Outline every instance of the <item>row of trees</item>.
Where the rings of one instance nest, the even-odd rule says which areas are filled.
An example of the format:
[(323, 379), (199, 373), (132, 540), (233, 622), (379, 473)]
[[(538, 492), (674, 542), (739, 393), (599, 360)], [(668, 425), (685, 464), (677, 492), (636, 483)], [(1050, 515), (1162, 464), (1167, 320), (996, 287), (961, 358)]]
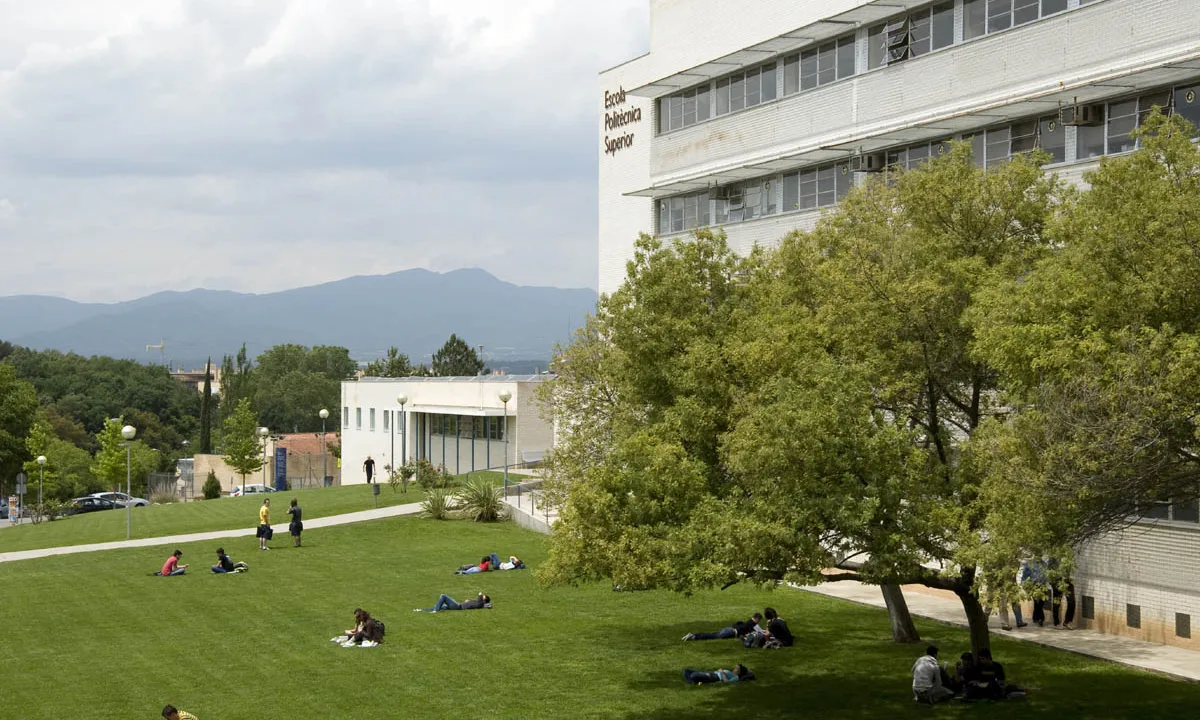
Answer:
[(566, 583), (606, 578), (624, 586), (687, 591), (742, 581), (811, 583), (855, 579), (887, 587), (913, 583), (955, 592), (964, 606), (976, 651), (989, 643), (983, 606), (990, 596), (1012, 591), (1013, 570), (1022, 557), (1061, 557), (1067, 570), (1076, 543), (1130, 522), (1161, 500), (1194, 502), (1200, 490), (1197, 408), (1200, 397), (1200, 157), (1185, 121), (1154, 116), (1145, 122), (1136, 154), (1104, 162), (1079, 191), (1044, 173), (1033, 156), (981, 172), (962, 144), (919, 169), (870, 183), (851, 194), (811, 232), (792, 233), (776, 248), (738, 258), (718, 232), (669, 243), (642, 236), (621, 289), (601, 299), (597, 312), (554, 363), (558, 381), (545, 389), (548, 407), (569, 432), (548, 459), (551, 486), (563, 504), (542, 579)]
[(388, 349), (385, 357), (371, 362), (366, 367), (365, 374), (369, 377), (394, 378), (416, 376), (435, 376), (440, 377), (463, 376), (474, 376), (487, 372), (484, 362), (472, 346), (455, 334), (451, 334), (450, 339), (433, 355), (429, 367), (423, 364), (413, 365), (408, 357), (393, 346)]

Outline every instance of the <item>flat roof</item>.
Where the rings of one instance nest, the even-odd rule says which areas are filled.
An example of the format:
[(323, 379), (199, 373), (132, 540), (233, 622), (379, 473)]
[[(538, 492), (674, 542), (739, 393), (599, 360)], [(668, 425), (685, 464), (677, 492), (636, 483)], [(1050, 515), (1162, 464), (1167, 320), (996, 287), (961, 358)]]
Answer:
[(431, 377), (427, 376), (416, 376), (393, 378), (365, 377), (359, 378), (357, 382), (378, 383), (407, 382), (438, 383), (469, 382), (492, 383), (515, 382), (540, 382), (552, 379), (557, 376), (551, 373), (544, 374), (512, 375), (450, 376)]

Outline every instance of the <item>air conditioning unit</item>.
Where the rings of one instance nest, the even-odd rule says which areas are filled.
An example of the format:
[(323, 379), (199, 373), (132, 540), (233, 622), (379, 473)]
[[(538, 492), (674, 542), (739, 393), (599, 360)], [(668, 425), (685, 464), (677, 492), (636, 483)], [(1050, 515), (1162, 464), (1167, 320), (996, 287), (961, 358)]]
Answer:
[(1104, 120), (1104, 105), (1077, 105), (1070, 109), (1068, 113), (1063, 113), (1070, 116), (1064, 120), (1064, 125), (1075, 126), (1097, 126), (1103, 124)]
[(873, 153), (856, 156), (851, 161), (851, 171), (856, 172), (882, 172), (886, 167), (886, 157), (885, 153)]

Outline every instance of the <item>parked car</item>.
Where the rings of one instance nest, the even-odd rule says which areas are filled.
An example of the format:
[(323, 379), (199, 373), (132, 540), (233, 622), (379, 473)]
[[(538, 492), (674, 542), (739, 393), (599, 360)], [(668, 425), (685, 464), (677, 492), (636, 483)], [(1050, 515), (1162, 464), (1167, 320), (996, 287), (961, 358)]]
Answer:
[(75, 514), (105, 510), (112, 510), (117, 508), (117, 504), (112, 501), (104, 498), (90, 496), (72, 499), (68, 512), (71, 514)]
[(261, 484), (249, 484), (244, 486), (244, 493), (243, 488), (235, 487), (231, 493), (231, 497), (239, 497), (243, 495), (269, 493), (276, 492), (274, 488)]
[(124, 493), (118, 492), (102, 492), (100, 493), (93, 493), (91, 497), (101, 498), (112, 502), (118, 507), (126, 507), (126, 505), (131, 505), (135, 507), (149, 506), (149, 502), (145, 499), (133, 497)]

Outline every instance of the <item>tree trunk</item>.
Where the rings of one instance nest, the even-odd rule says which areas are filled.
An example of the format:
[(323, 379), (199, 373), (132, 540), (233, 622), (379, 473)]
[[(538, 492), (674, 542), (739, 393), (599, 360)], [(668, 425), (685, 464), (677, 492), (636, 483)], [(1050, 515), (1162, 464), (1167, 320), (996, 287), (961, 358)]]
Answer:
[(988, 616), (985, 612), (977, 596), (969, 590), (956, 592), (961, 601), (968, 621), (972, 654), (977, 656), (979, 651), (986, 648), (990, 648), (990, 633), (988, 627)]
[(886, 584), (880, 586), (888, 611), (894, 642), (899, 643), (919, 643), (921, 639), (912, 621), (901, 587), (897, 585)]

